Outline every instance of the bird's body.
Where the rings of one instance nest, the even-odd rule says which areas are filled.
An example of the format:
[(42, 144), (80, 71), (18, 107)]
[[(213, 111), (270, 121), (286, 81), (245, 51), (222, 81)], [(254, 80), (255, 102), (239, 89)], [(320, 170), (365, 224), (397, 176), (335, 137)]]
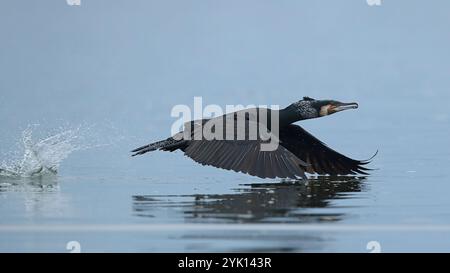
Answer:
[(224, 169), (237, 171), (264, 178), (296, 178), (301, 177), (306, 179), (305, 172), (323, 175), (343, 175), (366, 174), (369, 169), (363, 167), (370, 161), (360, 161), (349, 158), (328, 147), (301, 127), (292, 123), (301, 120), (320, 117), (344, 110), (359, 107), (356, 103), (342, 103), (334, 101), (320, 101), (305, 97), (304, 99), (280, 110), (276, 110), (260, 108), (246, 109), (210, 119), (197, 120), (186, 123), (183, 131), (167, 139), (146, 145), (133, 150), (133, 156), (156, 150), (170, 151), (181, 150), (186, 156), (203, 165), (209, 165)]

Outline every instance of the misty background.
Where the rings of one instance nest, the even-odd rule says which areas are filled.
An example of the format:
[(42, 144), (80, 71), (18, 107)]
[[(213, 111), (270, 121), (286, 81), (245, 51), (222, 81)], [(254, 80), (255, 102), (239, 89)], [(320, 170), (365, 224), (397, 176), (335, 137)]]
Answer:
[[(377, 169), (370, 178), (364, 198), (345, 202), (365, 208), (361, 210), (353, 208), (345, 212), (355, 216), (345, 223), (448, 223), (448, 172), (450, 120), (448, 105), (450, 97), (450, 1), (384, 0), (381, 6), (369, 6), (365, 0), (335, 1), (236, 0), (218, 1), (81, 0), (81, 6), (70, 6), (63, 0), (29, 1), (23, 0), (3, 1), (0, 5), (0, 161), (9, 158), (11, 153), (20, 153), (21, 134), (30, 124), (41, 124), (33, 133), (38, 138), (62, 127), (86, 126), (90, 128), (84, 137), (96, 147), (75, 152), (61, 163), (59, 200), (48, 212), (62, 211), (68, 222), (125, 222), (136, 221), (129, 215), (131, 194), (211, 192), (226, 192), (240, 183), (263, 181), (253, 177), (199, 165), (178, 153), (156, 153), (131, 159), (129, 151), (146, 143), (168, 137), (175, 118), (170, 116), (172, 106), (179, 104), (193, 105), (193, 96), (202, 96), (204, 104), (280, 105), (284, 107), (304, 96), (359, 103), (359, 109), (300, 123), (310, 132), (333, 148), (353, 158), (366, 159), (380, 150), (370, 167)], [(49, 222), (46, 215), (23, 213), (20, 198), (1, 208), (3, 222)], [(423, 237), (422, 243), (430, 243), (432, 248), (441, 241)], [(175, 219), (170, 213), (166, 220)]]
[(364, 0), (342, 1), (110, 1), (103, 0), (82, 1), (80, 6), (69, 6), (64, 0), (42, 1), (2, 1), (0, 12), (0, 75), (0, 123), (2, 130), (0, 152), (13, 151), (22, 131), (30, 124), (40, 123), (43, 132), (62, 125), (76, 126), (80, 124), (94, 125), (98, 132), (95, 142), (114, 142), (116, 146), (77, 153), (88, 164), (100, 164), (99, 157), (114, 158), (125, 169), (141, 164), (143, 168), (169, 158), (175, 162), (190, 162), (181, 157), (157, 153), (145, 159), (128, 160), (129, 150), (142, 144), (169, 136), (171, 125), (176, 119), (170, 116), (171, 107), (178, 104), (193, 106), (193, 96), (202, 96), (204, 104), (279, 105), (283, 107), (306, 96), (358, 102), (361, 106), (358, 110), (317, 120), (302, 122), (307, 129), (334, 148), (360, 159), (369, 158), (378, 148), (381, 152), (376, 166), (386, 168), (382, 157), (396, 155), (389, 152), (398, 145), (407, 152), (414, 146), (412, 156), (423, 157), (431, 145), (448, 135), (449, 115), (445, 102), (450, 98), (450, 43), (449, 18), (450, 4), (446, 1), (383, 1), (381, 6), (369, 6)]

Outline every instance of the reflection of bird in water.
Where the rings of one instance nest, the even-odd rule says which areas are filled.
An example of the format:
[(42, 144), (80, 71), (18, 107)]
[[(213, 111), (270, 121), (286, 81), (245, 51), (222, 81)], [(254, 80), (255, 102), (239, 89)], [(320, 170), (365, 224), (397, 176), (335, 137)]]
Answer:
[(205, 195), (201, 194), (189, 195), (171, 195), (167, 196), (149, 195), (133, 196), (133, 209), (138, 216), (144, 216), (152, 217), (154, 212), (161, 208), (174, 209), (181, 209), (186, 220), (194, 222), (246, 222), (250, 223), (259, 222), (301, 222), (334, 221), (339, 220), (344, 216), (338, 213), (323, 212), (319, 213), (311, 213), (303, 209), (310, 208), (328, 208), (331, 200), (338, 199), (351, 198), (345, 193), (361, 191), (363, 178), (340, 177), (339, 179), (333, 179), (329, 177), (322, 177), (305, 181), (256, 184), (248, 184), (249, 188), (238, 189), (237, 193), (227, 194), (217, 194)]
[[(156, 150), (171, 151), (180, 150), (195, 161), (204, 165), (208, 165), (265, 178), (292, 178), (305, 177), (305, 172), (311, 173), (337, 175), (360, 174), (367, 174), (368, 169), (364, 167), (370, 161), (361, 161), (352, 159), (341, 154), (328, 147), (301, 127), (292, 124), (297, 121), (321, 117), (349, 109), (354, 109), (358, 107), (358, 103), (346, 103), (330, 100), (315, 100), (304, 96), (303, 99), (281, 110), (276, 110), (261, 108), (246, 109), (210, 119), (197, 120), (186, 124), (185, 131), (167, 139), (146, 145), (133, 150), (133, 156)], [(262, 149), (263, 145), (267, 145), (267, 138), (278, 143), (270, 150)], [(204, 135), (205, 128), (212, 128), (211, 132), (219, 132), (219, 138)], [(261, 136), (263, 131), (267, 132), (266, 139)], [(279, 130), (277, 130), (274, 124), (278, 124)]]

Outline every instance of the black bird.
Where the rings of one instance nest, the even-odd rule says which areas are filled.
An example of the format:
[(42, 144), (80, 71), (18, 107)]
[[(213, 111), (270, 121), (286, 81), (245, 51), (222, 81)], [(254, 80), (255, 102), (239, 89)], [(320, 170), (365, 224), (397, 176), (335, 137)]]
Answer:
[[(291, 123), (303, 120), (326, 116), (345, 110), (358, 108), (358, 103), (344, 103), (332, 100), (316, 100), (305, 96), (302, 100), (296, 102), (281, 110), (274, 110), (262, 108), (245, 109), (214, 118), (191, 121), (185, 124), (185, 130), (169, 138), (143, 146), (133, 150), (133, 156), (139, 155), (156, 150), (169, 151), (182, 150), (186, 156), (203, 165), (208, 165), (264, 178), (306, 178), (305, 173), (324, 175), (368, 175), (367, 171), (372, 170), (365, 167), (371, 159), (362, 161), (352, 159), (341, 154), (332, 149), (299, 126)], [(208, 138), (198, 134), (209, 124), (211, 132), (223, 136), (222, 140), (218, 138)], [(278, 141), (278, 145), (272, 150), (265, 150), (261, 148), (263, 144), (269, 143), (267, 136)], [(257, 136), (252, 138), (252, 134), (250, 128), (254, 125), (259, 125)], [(276, 119), (278, 123), (278, 135), (271, 129)], [(268, 133), (264, 139), (261, 128), (265, 129)], [(229, 121), (233, 121), (233, 128), (225, 125)], [(239, 117), (244, 117), (245, 122), (238, 123)], [(218, 129), (222, 128), (222, 135)], [(231, 134), (232, 138), (226, 138)]]

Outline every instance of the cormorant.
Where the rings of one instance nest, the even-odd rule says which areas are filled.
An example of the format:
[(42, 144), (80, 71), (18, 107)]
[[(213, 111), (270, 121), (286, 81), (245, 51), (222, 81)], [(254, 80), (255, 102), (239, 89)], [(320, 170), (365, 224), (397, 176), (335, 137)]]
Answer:
[[(166, 139), (143, 146), (133, 150), (133, 156), (139, 155), (156, 150), (169, 151), (182, 150), (186, 156), (203, 165), (208, 165), (264, 178), (306, 178), (305, 173), (324, 175), (367, 175), (370, 169), (364, 167), (371, 159), (362, 161), (352, 159), (341, 154), (332, 149), (299, 126), (292, 123), (302, 120), (322, 117), (346, 110), (359, 108), (357, 103), (344, 103), (333, 100), (316, 100), (305, 96), (302, 100), (296, 102), (281, 110), (276, 110), (261, 108), (255, 108), (238, 111), (209, 119), (196, 120), (186, 123), (184, 131)], [(264, 143), (268, 144), (268, 138), (258, 133), (255, 139), (251, 138), (250, 127), (258, 124), (258, 132), (263, 128), (268, 132), (270, 138), (278, 140), (276, 148), (268, 151), (261, 148)], [(199, 131), (212, 122), (211, 132), (219, 132), (216, 128), (222, 128), (224, 138), (219, 139), (208, 138), (202, 135), (198, 137)], [(273, 129), (272, 117), (277, 117), (278, 123), (278, 136)], [(235, 124), (231, 128), (224, 124), (231, 120)], [(240, 128), (244, 129), (244, 135), (239, 137)], [(237, 121), (244, 114), (244, 123)], [(232, 138), (226, 138), (231, 132)], [(262, 109), (266, 111), (258, 111)]]

